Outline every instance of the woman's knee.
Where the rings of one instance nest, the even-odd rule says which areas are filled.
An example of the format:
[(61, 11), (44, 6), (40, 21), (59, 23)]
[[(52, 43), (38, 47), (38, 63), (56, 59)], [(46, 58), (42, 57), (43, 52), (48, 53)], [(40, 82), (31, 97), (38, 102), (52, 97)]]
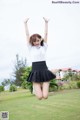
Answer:
[(45, 96), (38, 96), (36, 97), (40, 100), (44, 99), (48, 99), (48, 95), (43, 95)]
[(38, 95), (37, 98), (40, 100), (42, 100), (43, 96), (42, 95)]
[(43, 95), (43, 98), (46, 99), (48, 98), (48, 95)]

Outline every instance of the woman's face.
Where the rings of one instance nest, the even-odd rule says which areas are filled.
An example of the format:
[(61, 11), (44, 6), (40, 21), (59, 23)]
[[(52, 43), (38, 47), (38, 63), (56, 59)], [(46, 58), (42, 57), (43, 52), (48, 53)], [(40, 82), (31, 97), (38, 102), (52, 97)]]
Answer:
[(37, 37), (35, 41), (33, 41), (33, 45), (35, 46), (39, 46), (41, 42), (41, 39)]

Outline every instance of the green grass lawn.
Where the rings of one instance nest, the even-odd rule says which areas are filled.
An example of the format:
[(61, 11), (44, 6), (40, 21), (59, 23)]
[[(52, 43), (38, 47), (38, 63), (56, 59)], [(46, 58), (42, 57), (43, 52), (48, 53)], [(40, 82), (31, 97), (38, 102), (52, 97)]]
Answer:
[(16, 92), (4, 92), (0, 93), (0, 111), (9, 111), (10, 119), (11, 120), (80, 120), (80, 89), (73, 89), (75, 90), (70, 90), (55, 92), (50, 94), (48, 99), (46, 100), (37, 100), (37, 98), (29, 93), (27, 90), (20, 90)]

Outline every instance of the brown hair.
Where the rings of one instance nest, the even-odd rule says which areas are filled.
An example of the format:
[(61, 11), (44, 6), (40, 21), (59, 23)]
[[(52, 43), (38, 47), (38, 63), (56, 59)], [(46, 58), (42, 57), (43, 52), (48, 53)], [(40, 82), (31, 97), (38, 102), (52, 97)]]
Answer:
[(42, 35), (37, 34), (33, 34), (33, 36), (32, 34), (29, 41), (32, 46), (34, 46), (33, 42), (35, 42), (37, 38), (42, 39), (41, 41), (41, 46), (43, 46), (43, 43), (44, 41), (41, 36)]

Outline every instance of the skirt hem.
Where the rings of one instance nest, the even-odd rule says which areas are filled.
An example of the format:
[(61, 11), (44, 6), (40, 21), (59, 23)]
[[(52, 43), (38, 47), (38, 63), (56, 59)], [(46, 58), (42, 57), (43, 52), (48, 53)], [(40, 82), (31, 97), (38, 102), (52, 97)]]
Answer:
[(56, 78), (56, 75), (54, 74), (49, 70), (48, 69), (46, 65), (45, 61), (40, 61), (42, 62), (38, 62), (36, 63), (35, 61), (35, 64), (32, 64), (32, 70), (29, 75), (27, 79), (28, 82), (39, 82), (37, 83), (43, 82), (47, 82), (51, 80)]

